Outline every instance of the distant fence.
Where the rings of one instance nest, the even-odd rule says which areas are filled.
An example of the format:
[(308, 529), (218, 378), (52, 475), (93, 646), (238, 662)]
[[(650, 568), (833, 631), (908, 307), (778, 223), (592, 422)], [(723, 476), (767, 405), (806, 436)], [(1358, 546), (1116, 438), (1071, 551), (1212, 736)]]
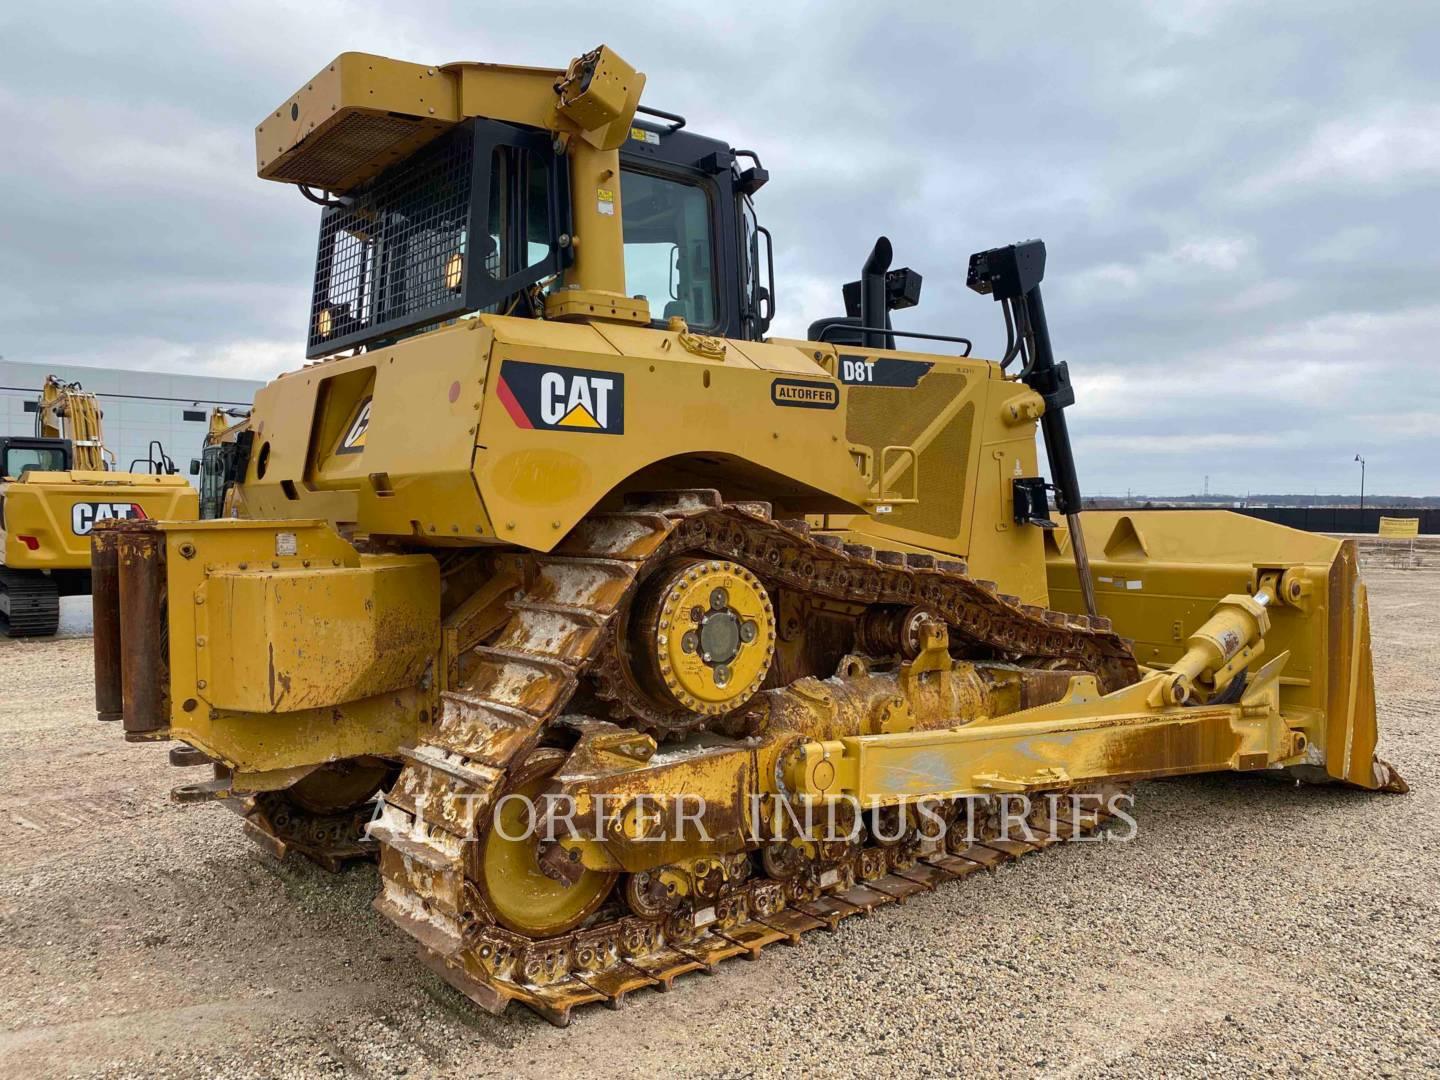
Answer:
[(1173, 509), (1231, 509), (1235, 512), (1305, 531), (1323, 533), (1379, 534), (1381, 518), (1418, 519), (1418, 535), (1440, 535), (1440, 509), (1426, 509), (1366, 508), (1363, 512), (1357, 507), (1260, 507), (1233, 508), (1223, 507), (1185, 507)]
[(1440, 571), (1440, 536), (1397, 538), (1363, 535), (1356, 539), (1361, 569), (1399, 569)]
[(1440, 509), (1398, 510), (1391, 508), (1367, 508), (1362, 511), (1357, 507), (1307, 507), (1295, 508), (1273, 507), (1242, 508), (1238, 512), (1305, 531), (1327, 533), (1379, 534), (1381, 518), (1414, 518), (1419, 520), (1418, 533), (1425, 535), (1440, 534)]

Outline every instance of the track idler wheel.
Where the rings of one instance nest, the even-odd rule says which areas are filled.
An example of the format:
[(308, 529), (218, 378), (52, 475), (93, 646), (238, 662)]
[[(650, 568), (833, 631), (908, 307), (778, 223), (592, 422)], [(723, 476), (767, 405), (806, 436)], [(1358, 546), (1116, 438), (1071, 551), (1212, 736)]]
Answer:
[(480, 844), (477, 863), (479, 887), (486, 906), (499, 924), (526, 937), (543, 938), (564, 933), (586, 920), (609, 897), (618, 875), (612, 872), (581, 868), (568, 882), (546, 874), (539, 863), (542, 838), (533, 826), (543, 818), (543, 795), (554, 772), (564, 762), (564, 753), (543, 750), (533, 753), (515, 773)]
[(925, 648), (927, 628), (933, 624), (945, 622), (937, 614), (926, 608), (918, 606), (906, 608), (887, 606), (871, 608), (860, 620), (857, 629), (857, 645), (866, 654), (875, 657), (898, 655), (905, 660), (914, 660)]
[(916, 815), (911, 807), (903, 805), (890, 805), (868, 811), (866, 815), (869, 835), (872, 842), (882, 848), (892, 848), (911, 838), (915, 831)]
[(332, 814), (355, 809), (369, 802), (382, 787), (388, 787), (396, 771), (394, 765), (379, 759), (358, 759), (321, 766), (285, 790), (289, 800), (304, 811), (319, 815)]
[(765, 845), (760, 851), (761, 866), (764, 873), (770, 879), (782, 881), (790, 880), (805, 871), (812, 861), (812, 855), (806, 851), (807, 845), (797, 841), (776, 841)]

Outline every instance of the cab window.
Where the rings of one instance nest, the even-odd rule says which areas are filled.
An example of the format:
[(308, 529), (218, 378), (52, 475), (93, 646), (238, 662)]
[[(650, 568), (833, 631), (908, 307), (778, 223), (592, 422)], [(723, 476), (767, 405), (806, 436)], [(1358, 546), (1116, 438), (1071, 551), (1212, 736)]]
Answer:
[[(487, 215), (487, 234), (482, 237), (481, 270), (493, 281), (497, 282), (543, 261), (551, 252), (552, 238), (550, 176), (540, 155), (530, 150), (502, 145), (493, 149)], [(467, 317), (480, 313), (508, 313), (514, 309), (516, 297), (499, 299)], [(458, 290), (461, 285), (458, 270), (452, 277), (451, 287)], [(461, 237), (461, 251), (465, 246), (465, 239)]]
[(225, 482), (223, 452), (225, 448), (223, 444), (203, 448), (200, 478), (200, 502), (202, 519), (217, 518), (223, 516)]
[(711, 238), (709, 197), (704, 189), (698, 185), (627, 170), (622, 173), (622, 214), (625, 269), (627, 292), (648, 298), (653, 319), (662, 325), (670, 316), (681, 315), (692, 327), (709, 328), (717, 325), (714, 257)]
[(537, 264), (550, 255), (552, 232), (550, 217), (550, 176), (540, 155), (528, 149), (504, 146), (493, 149), (488, 212), (488, 237), (482, 254), (484, 270), (491, 278), (499, 280)]
[(5, 476), (18, 477), (28, 470), (41, 471), (67, 471), (67, 455), (62, 447), (11, 447), (6, 454), (3, 472)]

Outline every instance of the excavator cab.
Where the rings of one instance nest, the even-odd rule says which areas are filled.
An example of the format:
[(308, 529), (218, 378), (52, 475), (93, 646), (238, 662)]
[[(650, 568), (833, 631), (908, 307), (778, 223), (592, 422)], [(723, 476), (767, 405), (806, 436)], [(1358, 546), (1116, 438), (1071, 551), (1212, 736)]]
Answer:
[(72, 467), (73, 455), (73, 445), (65, 439), (17, 436), (0, 437), (0, 476), (7, 478), (17, 478), (30, 471), (53, 472), (67, 471)]
[(205, 520), (226, 516), (227, 508), (236, 484), (243, 480), (253, 438), (249, 423), (249, 409), (225, 408), (217, 406), (212, 411), (201, 457), (190, 460), (189, 474), (199, 478), (199, 499), (200, 519)]
[(235, 458), (237, 447), (233, 444), (208, 445), (203, 448), (201, 457), (190, 461), (190, 474), (199, 478), (200, 516), (202, 520), (222, 517), (227, 488), (234, 482), (234, 469), (230, 467), (227, 459)]

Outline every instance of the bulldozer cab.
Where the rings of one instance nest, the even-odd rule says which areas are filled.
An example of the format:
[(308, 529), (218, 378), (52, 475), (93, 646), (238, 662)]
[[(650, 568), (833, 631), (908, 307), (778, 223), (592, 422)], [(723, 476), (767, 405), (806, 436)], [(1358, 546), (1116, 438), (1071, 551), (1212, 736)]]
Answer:
[(0, 437), (0, 477), (7, 479), (18, 479), (28, 472), (65, 472), (71, 470), (73, 459), (73, 447), (69, 440), (53, 438), (18, 437)]
[[(595, 122), (532, 116), (534, 101), (556, 97), (543, 78), (507, 106), (502, 94), (483, 98), (486, 115), (461, 115), (399, 162), (380, 154), (349, 158), (341, 127), (322, 124), (276, 159), (267, 160), (266, 124), (259, 129), (261, 176), (295, 183), (323, 207), (306, 356), (314, 359), (357, 347), (376, 348), (451, 321), (483, 314), (575, 318), (600, 313), (661, 328), (678, 315), (697, 333), (760, 341), (774, 314), (769, 256), (761, 269), (762, 235), (750, 198), (768, 177), (754, 154), (687, 130), (682, 116), (644, 108), (616, 133), (608, 126), (598, 163), (562, 143), (568, 122), (596, 142)], [(377, 58), (348, 54), (330, 69), (342, 80), (333, 100), (340, 104), (385, 72)], [(465, 77), (490, 74), (460, 70), (462, 99), (470, 94)], [(592, 181), (597, 184), (595, 200), (575, 196)], [(363, 75), (350, 72), (358, 58), (368, 61)], [(304, 124), (299, 97), (289, 110)], [(587, 257), (601, 272), (580, 272)], [(612, 283), (611, 271), (623, 268), (623, 283)], [(619, 176), (610, 163), (618, 150)]]
[(664, 326), (672, 316), (681, 316), (693, 330), (725, 337), (759, 341), (767, 330), (773, 310), (773, 282), (760, 269), (760, 232), (751, 197), (766, 179), (759, 165), (743, 170), (739, 161), (749, 152), (733, 150), (726, 142), (685, 131), (683, 118), (673, 117), (669, 124), (637, 119), (620, 154), (625, 274), (629, 290), (650, 299), (653, 325)]

